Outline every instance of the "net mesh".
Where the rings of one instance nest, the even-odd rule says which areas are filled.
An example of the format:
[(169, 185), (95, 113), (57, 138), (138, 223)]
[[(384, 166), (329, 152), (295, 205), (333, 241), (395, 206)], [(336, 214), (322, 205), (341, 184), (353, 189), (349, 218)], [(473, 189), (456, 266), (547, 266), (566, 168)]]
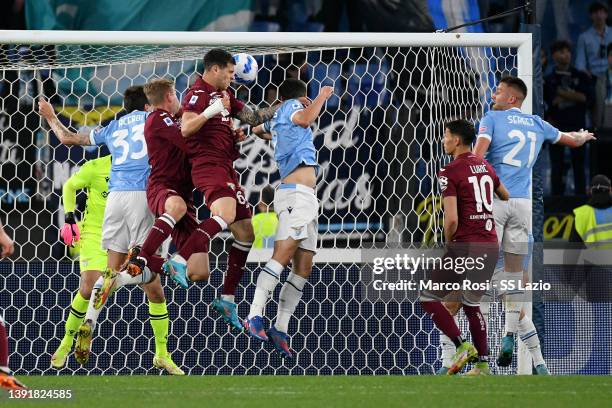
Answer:
[[(321, 86), (330, 85), (335, 89), (313, 129), (321, 170), (318, 180), (320, 246), (340, 251), (371, 247), (417, 246), (441, 242), (441, 215), (435, 175), (446, 162), (441, 145), (444, 122), (461, 116), (476, 121), (485, 113), (493, 84), (504, 74), (516, 74), (517, 53), (515, 48), (466, 47), (346, 48), (321, 49), (301, 48), (248, 48), (236, 46), (228, 49), (256, 55), (260, 69), (256, 84), (234, 88), (237, 97), (253, 106), (272, 104), (277, 100), (277, 88), (284, 78), (298, 77), (308, 82), (308, 96), (315, 97)], [(63, 322), (79, 283), (78, 261), (58, 240), (58, 226), (62, 224), (61, 187), (82, 162), (108, 153), (105, 148), (64, 147), (41, 123), (33, 102), (39, 97), (50, 99), (65, 124), (78, 132), (103, 124), (120, 114), (122, 90), (160, 76), (173, 79), (181, 96), (201, 69), (201, 58), (207, 47), (114, 46), (3, 46), (0, 59), (2, 150), (2, 175), (0, 193), (9, 231), (15, 238), (16, 254), (11, 261), (0, 262), (0, 301), (10, 327), (12, 357), (10, 366), (20, 374), (50, 374), (49, 359), (63, 335)], [(432, 373), (438, 366), (438, 333), (416, 304), (404, 298), (386, 302), (367, 299), (361, 291), (361, 263), (337, 262), (335, 256), (319, 257), (289, 329), (297, 358), (289, 363), (242, 334), (231, 334), (224, 323), (216, 319), (208, 307), (222, 281), (228, 235), (222, 235), (214, 240), (211, 281), (183, 290), (168, 282), (165, 287), (171, 322), (169, 346), (176, 362), (191, 373), (224, 374), (403, 374)], [(158, 373), (151, 366), (153, 342), (144, 295), (139, 288), (120, 289), (102, 314), (88, 367), (80, 368), (72, 357), (63, 373)], [(279, 179), (269, 143), (253, 138), (241, 144), (242, 157), (234, 163), (251, 204), (256, 205), (263, 187), (278, 185)], [(237, 297), (240, 317), (246, 316), (260, 264), (250, 262)], [(492, 356), (496, 352), (502, 325), (499, 304), (491, 310)], [(275, 316), (279, 287), (266, 311), (266, 316)], [(196, 193), (200, 219), (209, 216)]]

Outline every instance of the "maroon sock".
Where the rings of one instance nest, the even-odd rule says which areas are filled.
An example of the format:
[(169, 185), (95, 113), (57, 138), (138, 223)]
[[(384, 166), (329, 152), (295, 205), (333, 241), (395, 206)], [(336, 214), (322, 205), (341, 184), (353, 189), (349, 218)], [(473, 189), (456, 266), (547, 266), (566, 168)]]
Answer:
[(474, 345), (478, 352), (480, 358), (488, 357), (487, 332), (486, 323), (482, 314), (479, 306), (468, 306), (464, 304), (463, 307), (464, 312), (469, 322), (469, 327)]
[(234, 241), (229, 253), (227, 269), (222, 290), (222, 295), (234, 295), (246, 268), (245, 267), (250, 249), (252, 245), (252, 242), (248, 242)]
[(201, 222), (193, 232), (182, 247), (177, 252), (187, 261), (192, 254), (197, 253), (208, 252), (210, 240), (223, 229), (223, 228), (215, 218), (210, 218)]
[(447, 336), (456, 344), (461, 337), (460, 331), (455, 321), (451, 315), (441, 302), (437, 301), (421, 301), (421, 305), (424, 311), (428, 314), (434, 322), (437, 328), (443, 332)]
[(147, 265), (147, 266), (153, 273), (162, 274), (163, 274), (162, 269), (163, 264), (165, 261), (165, 259), (161, 257), (156, 255), (153, 255), (148, 258)]
[(164, 213), (156, 219), (142, 246), (140, 255), (147, 260), (147, 264), (149, 263), (150, 259), (157, 251), (162, 244), (171, 234), (176, 222), (169, 214)]
[(0, 319), (0, 367), (8, 367), (8, 338), (4, 324)]

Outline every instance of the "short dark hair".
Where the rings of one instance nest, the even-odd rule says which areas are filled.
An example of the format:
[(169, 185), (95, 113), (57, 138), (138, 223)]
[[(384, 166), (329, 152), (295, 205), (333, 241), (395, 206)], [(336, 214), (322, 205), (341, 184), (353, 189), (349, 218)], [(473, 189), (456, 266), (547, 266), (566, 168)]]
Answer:
[(602, 10), (608, 13), (608, 9), (607, 5), (601, 2), (597, 1), (594, 2), (589, 5), (589, 13), (590, 15)]
[(560, 40), (556, 41), (552, 44), (550, 49), (552, 54), (559, 51), (566, 50), (566, 49), (571, 51), (571, 46), (569, 42), (565, 40)]
[(525, 97), (526, 99), (528, 90), (526, 85), (523, 80), (517, 77), (511, 76), (507, 76), (502, 78), (499, 82), (500, 84), (503, 83), (510, 87), (514, 88), (514, 89), (519, 91), (523, 96), (524, 99)]
[(280, 85), (279, 90), (279, 96), (285, 100), (297, 98), (301, 97), (306, 96), (307, 92), (307, 87), (306, 83), (298, 79), (294, 78), (288, 78)]
[(131, 112), (135, 110), (144, 111), (145, 109), (145, 104), (149, 104), (147, 97), (144, 91), (144, 87), (140, 85), (128, 87), (124, 92), (124, 102), (123, 100), (124, 107), (127, 112)]
[(230, 53), (222, 49), (218, 48), (215, 48), (210, 50), (205, 54), (204, 59), (204, 70), (206, 71), (211, 70), (213, 66), (217, 65), (221, 68), (225, 68), (229, 64), (235, 65), (233, 57)]
[(451, 134), (459, 136), (461, 140), (463, 145), (471, 146), (475, 138), (476, 134), (474, 125), (471, 122), (464, 119), (458, 119), (447, 123), (444, 128), (449, 130)]
[(270, 207), (272, 204), (274, 200), (274, 195), (275, 193), (274, 188), (268, 185), (261, 190), (261, 200), (266, 206)]

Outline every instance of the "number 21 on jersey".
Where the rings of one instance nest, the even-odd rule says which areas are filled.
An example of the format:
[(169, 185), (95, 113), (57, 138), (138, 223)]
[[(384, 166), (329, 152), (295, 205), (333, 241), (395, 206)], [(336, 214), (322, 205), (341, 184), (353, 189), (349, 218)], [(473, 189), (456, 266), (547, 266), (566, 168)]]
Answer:
[(527, 137), (521, 130), (513, 129), (508, 134), (509, 139), (519, 139), (512, 148), (503, 158), (503, 163), (515, 167), (521, 167), (524, 165), (522, 161), (516, 158), (522, 151), (526, 143), (526, 139), (529, 138), (529, 153), (526, 167), (531, 167), (535, 155), (536, 133), (528, 130)]

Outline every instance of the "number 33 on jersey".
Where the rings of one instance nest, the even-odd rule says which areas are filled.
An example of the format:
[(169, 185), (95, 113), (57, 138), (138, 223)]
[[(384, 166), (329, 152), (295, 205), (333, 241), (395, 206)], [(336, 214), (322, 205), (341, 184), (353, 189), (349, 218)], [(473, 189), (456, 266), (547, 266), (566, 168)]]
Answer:
[(147, 146), (144, 136), (144, 129), (147, 113), (142, 111), (134, 111), (110, 122), (106, 126), (93, 129), (90, 134), (90, 143), (96, 145), (106, 144), (112, 156), (112, 164), (109, 185), (109, 192), (116, 191), (145, 191), (150, 170), (148, 162)]

